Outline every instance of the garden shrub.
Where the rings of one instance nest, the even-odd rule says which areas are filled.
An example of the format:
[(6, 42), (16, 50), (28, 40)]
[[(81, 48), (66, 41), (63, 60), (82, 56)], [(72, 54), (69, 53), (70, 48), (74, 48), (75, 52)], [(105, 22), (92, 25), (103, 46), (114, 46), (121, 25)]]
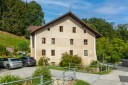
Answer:
[(90, 64), (90, 66), (95, 66), (99, 65), (99, 61), (93, 60), (92, 61)]
[[(22, 79), (18, 76), (10, 75), (6, 75), (1, 77), (0, 78), (0, 84), (3, 83), (10, 82), (20, 80)], [(17, 82), (19, 83), (9, 84), (7, 85), (22, 85), (22, 82)]]
[(38, 65), (41, 66), (45, 66), (49, 65), (48, 60), (49, 62), (49, 58), (45, 57), (40, 57), (39, 62), (38, 60)]
[[(49, 69), (45, 67), (41, 67), (37, 68), (32, 76), (35, 77), (43, 75), (41, 76), (43, 76), (43, 80), (44, 82), (47, 81), (51, 80), (51, 73)], [(34, 80), (33, 81), (34, 84), (39, 84), (40, 80), (41, 79), (36, 79)], [(44, 85), (48, 85), (50, 84), (46, 84)]]
[(76, 55), (70, 55), (67, 53), (66, 53), (62, 54), (62, 55), (60, 63), (60, 66), (64, 67), (68, 67), (69, 65), (69, 63), (73, 63), (75, 65), (81, 65), (82, 63), (82, 58), (80, 56)]

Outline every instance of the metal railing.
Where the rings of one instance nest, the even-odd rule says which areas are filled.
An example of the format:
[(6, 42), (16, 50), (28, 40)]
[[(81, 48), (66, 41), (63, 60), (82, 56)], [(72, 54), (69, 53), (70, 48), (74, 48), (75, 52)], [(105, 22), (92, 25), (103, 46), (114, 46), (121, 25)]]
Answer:
[(33, 84), (33, 80), (36, 79), (40, 79), (40, 85), (42, 85), (43, 76), (36, 76), (38, 77), (29, 78), (21, 80), (20, 80), (9, 82), (4, 83), (0, 84), (1, 85), (16, 85), (14, 84), (19, 83), (19, 85), (21, 85), (27, 82), (28, 83), (30, 83), (27, 85), (32, 85)]
[[(43, 76), (39, 76), (31, 78), (27, 78), (27, 79), (20, 80), (9, 82), (4, 83), (0, 84), (1, 85), (66, 85), (67, 82), (71, 80), (75, 80), (76, 78), (76, 72), (74, 68), (74, 71), (63, 71), (61, 75), (62, 76), (56, 77), (53, 79), (48, 81), (44, 81), (44, 80)], [(38, 78), (39, 82), (40, 83), (36, 84), (34, 82), (35, 78), (37, 80)], [(55, 83), (58, 81), (59, 81), (59, 83)]]

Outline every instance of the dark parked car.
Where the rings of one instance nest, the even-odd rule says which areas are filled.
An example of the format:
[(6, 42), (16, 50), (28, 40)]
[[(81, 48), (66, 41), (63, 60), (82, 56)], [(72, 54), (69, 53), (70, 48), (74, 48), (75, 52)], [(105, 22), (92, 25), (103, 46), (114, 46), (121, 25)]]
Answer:
[(22, 61), (18, 60), (20, 59), (14, 58), (1, 58), (0, 61), (0, 67), (7, 68), (7, 69), (20, 68), (22, 67)]
[(36, 64), (36, 60), (32, 57), (27, 56), (23, 56), (19, 59), (22, 61), (23, 65), (23, 66), (27, 67), (28, 66), (35, 66)]

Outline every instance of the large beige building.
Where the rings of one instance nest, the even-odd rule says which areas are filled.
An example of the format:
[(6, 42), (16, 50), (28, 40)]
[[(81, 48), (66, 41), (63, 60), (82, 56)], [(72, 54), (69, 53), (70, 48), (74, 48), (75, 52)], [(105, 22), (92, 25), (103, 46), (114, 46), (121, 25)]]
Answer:
[(31, 45), (30, 43), (31, 51), (31, 56), (35, 57), (35, 58), (37, 61), (41, 58), (39, 57), (45, 56), (49, 58), (50, 59), (49, 63), (52, 63), (59, 64), (61, 57), (63, 53), (67, 52), (72, 55), (78, 55), (82, 57), (83, 61), (83, 63), (87, 65), (88, 64), (93, 60), (97, 60), (96, 51), (96, 38), (98, 38), (102, 36), (102, 35), (97, 32), (93, 29), (83, 22), (76, 16), (73, 13), (69, 12), (62, 16), (42, 26), (31, 26), (30, 25), (29, 30), (31, 34), (30, 39)]

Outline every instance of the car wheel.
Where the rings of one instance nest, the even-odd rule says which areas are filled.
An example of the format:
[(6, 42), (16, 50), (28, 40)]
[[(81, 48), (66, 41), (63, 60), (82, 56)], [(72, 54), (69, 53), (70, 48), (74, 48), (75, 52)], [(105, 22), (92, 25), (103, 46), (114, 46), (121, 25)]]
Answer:
[(7, 65), (6, 68), (10, 70), (11, 70), (11, 66), (9, 65)]

